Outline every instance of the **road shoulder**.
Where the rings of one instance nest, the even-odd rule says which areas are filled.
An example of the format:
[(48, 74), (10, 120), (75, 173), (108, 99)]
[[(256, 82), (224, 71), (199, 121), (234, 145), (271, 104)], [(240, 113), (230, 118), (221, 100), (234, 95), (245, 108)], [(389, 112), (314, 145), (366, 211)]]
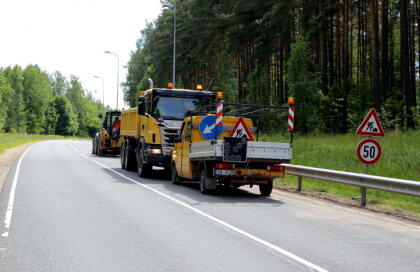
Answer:
[(12, 166), (15, 161), (28, 147), (32, 145), (37, 142), (29, 142), (16, 147), (10, 148), (5, 150), (4, 152), (0, 153), (0, 192), (2, 192), (2, 189), (7, 176)]
[(360, 200), (354, 200), (343, 197), (331, 195), (324, 191), (308, 190), (303, 190), (299, 192), (294, 188), (289, 187), (284, 184), (280, 183), (274, 183), (274, 187), (279, 191), (289, 193), (290, 195), (294, 195), (301, 198), (305, 198), (322, 201), (333, 205), (337, 205), (342, 207), (351, 209), (355, 211), (367, 213), (374, 215), (388, 216), (392, 218), (398, 219), (407, 223), (412, 224), (418, 225), (420, 222), (420, 214), (413, 212), (385, 205), (378, 204), (374, 203), (368, 203), (366, 207), (360, 207)]

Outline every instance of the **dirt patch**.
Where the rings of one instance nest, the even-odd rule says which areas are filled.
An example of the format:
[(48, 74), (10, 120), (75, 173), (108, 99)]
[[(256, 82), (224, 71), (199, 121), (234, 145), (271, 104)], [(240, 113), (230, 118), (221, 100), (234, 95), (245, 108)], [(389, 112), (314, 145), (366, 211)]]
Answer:
[(36, 142), (31, 142), (13, 148), (7, 149), (3, 152), (0, 153), (0, 192), (2, 191), (3, 185), (12, 165), (22, 152), (27, 149), (30, 145), (34, 144)]
[(412, 223), (420, 223), (420, 214), (413, 212), (378, 204), (368, 202), (364, 208), (360, 206), (360, 200), (355, 200), (348, 198), (331, 195), (324, 191), (304, 190), (298, 192), (295, 188), (289, 187), (284, 184), (275, 182), (273, 186), (277, 189), (291, 193), (297, 194), (302, 196), (307, 197), (318, 199), (330, 202), (344, 206), (371, 212), (389, 215), (406, 221)]

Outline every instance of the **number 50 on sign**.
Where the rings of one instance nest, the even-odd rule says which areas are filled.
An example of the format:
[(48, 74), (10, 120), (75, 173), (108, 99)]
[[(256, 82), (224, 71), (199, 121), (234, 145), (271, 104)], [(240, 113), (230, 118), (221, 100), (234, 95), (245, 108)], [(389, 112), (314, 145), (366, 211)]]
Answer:
[(378, 142), (372, 139), (365, 139), (358, 144), (357, 149), (357, 155), (360, 161), (365, 164), (373, 164), (377, 162), (381, 156), (381, 148)]

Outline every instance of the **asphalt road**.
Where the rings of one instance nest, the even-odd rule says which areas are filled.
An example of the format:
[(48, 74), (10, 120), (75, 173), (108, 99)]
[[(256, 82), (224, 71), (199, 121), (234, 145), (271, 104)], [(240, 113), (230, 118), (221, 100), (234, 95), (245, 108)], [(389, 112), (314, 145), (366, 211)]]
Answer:
[(9, 174), (0, 197), (0, 271), (312, 271), (420, 271), (420, 226), (403, 222), (383, 215), (338, 206), (333, 204), (275, 190), (270, 198), (261, 197), (257, 188), (221, 191), (218, 195), (202, 195), (197, 185), (174, 185), (157, 170), (151, 179), (139, 179), (136, 174), (120, 169), (119, 156), (96, 157), (91, 154), (91, 143), (87, 141), (50, 141), (38, 143), (29, 149), (21, 160), (16, 162)]

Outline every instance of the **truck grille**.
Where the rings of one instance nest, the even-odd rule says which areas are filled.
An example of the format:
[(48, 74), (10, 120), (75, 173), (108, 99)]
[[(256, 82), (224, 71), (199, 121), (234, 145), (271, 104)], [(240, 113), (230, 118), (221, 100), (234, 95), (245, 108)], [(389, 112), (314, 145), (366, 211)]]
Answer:
[(175, 129), (163, 128), (161, 134), (162, 136), (163, 134), (163, 139), (162, 144), (164, 144), (172, 146), (174, 145), (174, 143), (170, 143), (168, 142), (172, 135), (172, 138), (177, 136), (178, 134), (178, 129)]
[(162, 126), (160, 126), (160, 130), (162, 150), (162, 154), (166, 156), (171, 156), (174, 144), (175, 143), (169, 143), (169, 139), (175, 137), (179, 136), (180, 130), (182, 123), (182, 121), (174, 120), (164, 120), (165, 124)]

